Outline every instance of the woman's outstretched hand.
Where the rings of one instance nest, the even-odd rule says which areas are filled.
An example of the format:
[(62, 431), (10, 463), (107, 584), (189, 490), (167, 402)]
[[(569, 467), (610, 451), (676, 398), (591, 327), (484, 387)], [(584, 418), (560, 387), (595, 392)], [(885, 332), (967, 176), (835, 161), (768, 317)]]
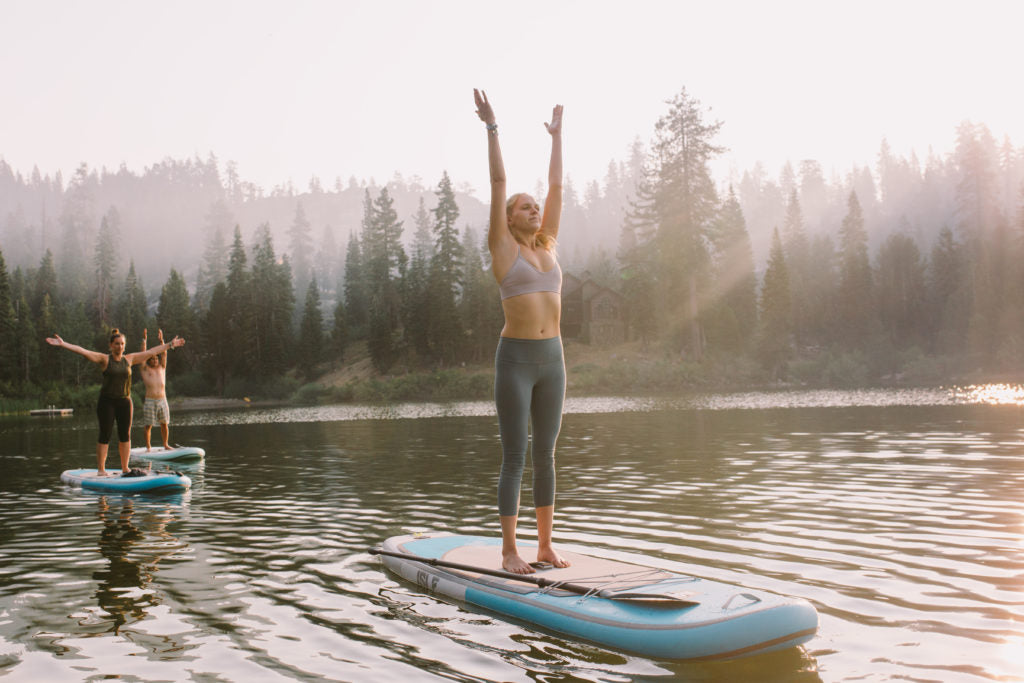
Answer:
[(47, 343), (56, 346), (62, 346), (64, 342), (60, 336), (55, 334), (53, 337), (46, 338)]
[(491, 125), (495, 124), (495, 116), (492, 108), (487, 98), (485, 91), (474, 88), (474, 96), (476, 107), (476, 112), (480, 119), (486, 124)]
[(554, 105), (550, 123), (546, 123), (544, 124), (548, 132), (553, 135), (561, 132), (563, 105)]

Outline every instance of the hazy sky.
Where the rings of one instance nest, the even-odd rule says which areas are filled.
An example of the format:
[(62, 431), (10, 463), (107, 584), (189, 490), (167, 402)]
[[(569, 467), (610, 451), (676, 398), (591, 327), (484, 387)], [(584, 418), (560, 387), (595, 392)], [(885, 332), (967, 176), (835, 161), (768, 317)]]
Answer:
[(543, 127), (555, 103), (565, 104), (565, 169), (578, 185), (603, 177), (610, 159), (623, 159), (636, 136), (647, 141), (668, 100), (684, 86), (724, 124), (718, 141), (731, 149), (722, 163), (744, 170), (760, 159), (773, 174), (787, 160), (818, 159), (828, 172), (874, 161), (883, 135), (898, 154), (952, 151), (955, 126), (964, 119), (987, 123), (994, 135), (1024, 146), (1024, 92), (1019, 84), (1024, 1), (771, 1), (523, 0), (501, 3), (476, 0), (294, 0), (110, 1), (0, 0), (0, 156), (18, 172), (70, 175), (81, 162), (114, 170), (122, 164), (137, 172), (162, 159), (215, 155), (223, 162), (235, 160), (240, 176), (267, 189), (290, 180), (303, 191), (314, 174), (329, 188), (337, 177), (388, 179), (397, 171), (435, 186), (445, 169), (456, 182), (486, 187), (486, 133), (474, 113), (472, 87), (486, 88), (498, 115), (510, 186), (530, 190), (546, 173), (548, 138)]

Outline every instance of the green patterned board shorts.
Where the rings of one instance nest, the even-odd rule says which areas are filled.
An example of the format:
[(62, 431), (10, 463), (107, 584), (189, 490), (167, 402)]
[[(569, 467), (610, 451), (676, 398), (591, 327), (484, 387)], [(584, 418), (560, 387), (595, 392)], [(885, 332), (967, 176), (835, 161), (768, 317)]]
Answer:
[(169, 406), (166, 398), (159, 399), (145, 398), (143, 406), (143, 419), (144, 426), (155, 426), (161, 424), (169, 424)]

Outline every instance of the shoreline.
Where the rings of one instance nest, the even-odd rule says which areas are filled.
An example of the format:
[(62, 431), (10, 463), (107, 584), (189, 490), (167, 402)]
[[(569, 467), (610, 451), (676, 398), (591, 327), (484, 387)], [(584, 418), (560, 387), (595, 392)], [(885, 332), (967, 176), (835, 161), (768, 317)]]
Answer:
[(244, 399), (238, 399), (215, 397), (189, 397), (185, 396), (169, 400), (169, 406), (172, 411), (191, 412), (210, 410), (233, 409), (252, 407), (265, 407), (283, 403), (278, 401), (248, 401)]

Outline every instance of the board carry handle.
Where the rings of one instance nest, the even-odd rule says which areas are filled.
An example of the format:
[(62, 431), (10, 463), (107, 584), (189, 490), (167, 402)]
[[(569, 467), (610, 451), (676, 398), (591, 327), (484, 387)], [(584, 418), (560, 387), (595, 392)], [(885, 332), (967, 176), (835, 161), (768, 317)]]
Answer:
[(701, 603), (677, 594), (628, 590), (620, 593), (611, 590), (601, 589), (570, 582), (554, 581), (540, 576), (517, 574), (501, 570), (497, 570), (424, 557), (406, 553), (394, 552), (375, 547), (367, 550), (372, 555), (389, 556), (422, 563), (437, 567), (449, 568), (534, 584), (539, 587), (563, 590), (587, 597), (599, 597), (607, 599), (660, 603), (676, 607), (696, 606)]
[(744, 598), (750, 601), (743, 606), (748, 606), (751, 604), (755, 604), (762, 601), (761, 598), (753, 594), (744, 592), (739, 593), (735, 593), (723, 604), (721, 609), (725, 610), (729, 610), (733, 602), (738, 598)]

